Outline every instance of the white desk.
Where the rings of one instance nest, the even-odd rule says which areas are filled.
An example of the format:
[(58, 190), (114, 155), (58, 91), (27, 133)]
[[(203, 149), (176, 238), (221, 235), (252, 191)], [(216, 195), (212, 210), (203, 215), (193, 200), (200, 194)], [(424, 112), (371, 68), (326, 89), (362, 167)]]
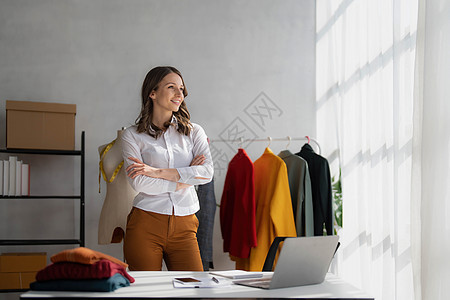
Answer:
[(70, 298), (92, 298), (101, 299), (124, 298), (200, 298), (204, 299), (211, 298), (281, 298), (312, 299), (375, 299), (365, 294), (358, 289), (329, 273), (322, 284), (298, 287), (267, 290), (236, 285), (232, 284), (231, 286), (222, 288), (174, 288), (172, 282), (173, 277), (202, 276), (211, 276), (206, 272), (171, 272), (165, 271), (159, 272), (141, 271), (128, 273), (137, 280), (128, 287), (120, 288), (113, 292), (71, 292), (29, 291), (21, 295), (21, 299), (26, 299), (49, 298), (53, 299)]

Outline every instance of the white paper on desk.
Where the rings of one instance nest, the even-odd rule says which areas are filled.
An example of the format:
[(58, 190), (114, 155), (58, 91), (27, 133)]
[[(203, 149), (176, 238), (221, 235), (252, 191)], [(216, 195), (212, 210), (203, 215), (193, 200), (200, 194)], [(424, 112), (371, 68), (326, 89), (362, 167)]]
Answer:
[(234, 279), (245, 279), (258, 278), (262, 278), (264, 273), (260, 272), (250, 272), (242, 270), (224, 270), (226, 271), (222, 271), (210, 272), (211, 275), (215, 275), (220, 276), (227, 278)]
[(227, 279), (221, 278), (216, 282), (212, 280), (212, 277), (189, 277), (199, 280), (199, 282), (184, 282), (180, 281), (175, 278), (172, 279), (174, 288), (222, 288), (231, 286), (232, 282), (231, 281)]

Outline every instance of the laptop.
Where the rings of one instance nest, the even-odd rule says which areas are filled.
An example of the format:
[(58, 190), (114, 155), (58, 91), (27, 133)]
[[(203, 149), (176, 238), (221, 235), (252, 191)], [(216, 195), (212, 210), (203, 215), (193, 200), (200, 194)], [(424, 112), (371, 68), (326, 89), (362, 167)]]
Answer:
[(298, 237), (286, 238), (281, 249), (275, 269), (271, 277), (267, 277), (254, 279), (234, 280), (233, 283), (246, 286), (267, 289), (273, 289), (299, 286), (317, 284), (323, 282), (332, 260), (336, 249), (337, 251), (339, 236), (314, 236), (312, 237)]

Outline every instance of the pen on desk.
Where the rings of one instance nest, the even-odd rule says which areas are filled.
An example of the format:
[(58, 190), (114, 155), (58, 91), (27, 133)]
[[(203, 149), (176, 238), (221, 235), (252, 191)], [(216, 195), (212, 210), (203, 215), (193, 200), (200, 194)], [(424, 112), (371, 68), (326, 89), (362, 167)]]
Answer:
[(212, 277), (212, 279), (215, 283), (219, 284), (219, 280), (215, 277)]

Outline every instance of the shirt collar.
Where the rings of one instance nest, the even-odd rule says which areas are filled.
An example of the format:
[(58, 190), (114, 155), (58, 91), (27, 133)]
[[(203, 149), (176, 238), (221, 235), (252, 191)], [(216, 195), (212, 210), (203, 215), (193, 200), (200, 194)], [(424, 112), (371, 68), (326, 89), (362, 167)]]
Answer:
[[(178, 122), (175, 116), (173, 114), (170, 122), (174, 125), (175, 129), (178, 129)], [(153, 126), (149, 126), (149, 130), (150, 132), (155, 134), (157, 132), (151, 127)]]
[(311, 148), (310, 144), (306, 143), (302, 148), (302, 150), (308, 151), (314, 153), (314, 151), (312, 147)]
[(171, 123), (172, 123), (175, 130), (178, 130), (178, 122), (175, 116), (173, 114), (172, 116)]
[(273, 154), (273, 151), (268, 147), (267, 146), (264, 152), (264, 154)]
[(286, 158), (292, 156), (293, 154), (288, 150), (283, 150), (277, 155), (282, 158)]

